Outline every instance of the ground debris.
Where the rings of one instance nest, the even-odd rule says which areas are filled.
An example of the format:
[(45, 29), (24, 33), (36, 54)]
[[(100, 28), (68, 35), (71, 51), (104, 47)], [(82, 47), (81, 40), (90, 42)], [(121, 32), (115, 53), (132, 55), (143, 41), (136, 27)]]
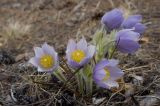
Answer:
[(140, 101), (140, 106), (154, 106), (159, 104), (160, 102), (160, 95), (156, 94), (154, 95), (141, 96), (144, 98)]
[(13, 56), (11, 56), (8, 52), (4, 51), (0, 51), (0, 64), (7, 64), (5, 65), (10, 64), (16, 63), (15, 62), (15, 58), (14, 60)]

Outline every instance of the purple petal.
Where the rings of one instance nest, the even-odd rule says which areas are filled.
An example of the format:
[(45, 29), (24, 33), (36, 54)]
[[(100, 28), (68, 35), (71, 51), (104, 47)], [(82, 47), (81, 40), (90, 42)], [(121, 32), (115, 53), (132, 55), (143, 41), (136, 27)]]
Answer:
[(105, 13), (101, 20), (102, 23), (110, 30), (116, 29), (120, 27), (124, 19), (122, 10), (118, 9), (114, 9), (109, 12)]
[(42, 46), (42, 48), (45, 54), (48, 54), (53, 55), (55, 52), (54, 48), (46, 43), (45, 42)]
[(53, 69), (52, 68), (48, 69), (45, 69), (41, 67), (38, 67), (38, 72), (45, 72), (49, 73), (53, 71)]
[(70, 53), (66, 53), (66, 56), (67, 60), (71, 60), (71, 55), (70, 57), (71, 53), (69, 54)]
[(116, 36), (116, 40), (117, 42), (122, 39), (126, 39), (130, 40), (137, 41), (139, 40), (140, 34), (129, 29), (122, 29), (124, 30), (119, 30), (121, 31), (117, 32)]
[(45, 54), (49, 54), (49, 55), (53, 56), (54, 61), (57, 62), (58, 60), (58, 55), (55, 51), (54, 48), (46, 43), (45, 42), (42, 46), (42, 48)]
[(38, 47), (34, 47), (35, 55), (37, 58), (42, 57), (40, 56), (44, 55), (44, 50), (43, 52), (42, 48)]
[(52, 70), (56, 70), (59, 66), (59, 62), (57, 62), (52, 69)]
[(110, 88), (105, 82), (101, 81), (95, 81), (98, 86), (106, 89), (110, 89)]
[(51, 72), (56, 71), (57, 67), (58, 69), (59, 64), (60, 63), (56, 62), (53, 67), (45, 71), (47, 72)]
[(108, 89), (110, 89), (114, 87), (118, 88), (119, 86), (119, 85), (116, 81), (112, 80), (108, 80), (105, 82), (104, 83)]
[(29, 60), (29, 64), (30, 63), (35, 66), (38, 67), (39, 61), (39, 59), (35, 57), (33, 57)]
[(38, 72), (46, 72), (46, 70), (42, 69), (44, 68), (38, 67)]
[(90, 58), (89, 57), (85, 57), (79, 64), (81, 65), (79, 66), (82, 66), (86, 64), (90, 61)]
[(141, 20), (142, 22), (142, 15), (132, 15), (127, 18), (129, 19), (134, 19), (140, 22)]
[(112, 80), (116, 80), (123, 76), (124, 74), (124, 72), (120, 69), (117, 67), (107, 67), (110, 73), (110, 77)]
[(96, 72), (98, 70), (104, 69), (104, 67), (106, 67), (109, 61), (105, 59), (102, 60), (98, 63), (95, 65), (94, 72)]
[(109, 66), (114, 67), (118, 65), (119, 61), (114, 59), (110, 59), (109, 61), (108, 59), (108, 62), (106, 66)]
[(140, 34), (144, 33), (144, 32), (146, 28), (146, 26), (145, 25), (141, 23), (137, 23), (134, 27), (135, 27), (135, 30), (133, 31), (140, 33)]
[(76, 49), (76, 44), (74, 40), (70, 39), (67, 46), (67, 50), (66, 53), (70, 54), (72, 52)]
[(50, 73), (54, 71), (58, 68), (59, 64), (57, 62), (52, 68), (46, 69), (39, 66), (38, 68), (38, 72), (45, 72)]
[(82, 38), (77, 44), (77, 49), (85, 51), (87, 50), (87, 42), (85, 38)]
[(77, 63), (72, 60), (68, 60), (67, 63), (73, 68), (77, 68), (81, 67), (81, 65)]
[(135, 25), (136, 24), (142, 21), (142, 16), (140, 15), (133, 15), (131, 16), (130, 16), (125, 20), (124, 21), (122, 24), (122, 27), (125, 28), (133, 28)]
[(50, 55), (54, 57), (53, 58), (55, 63), (54, 62), (55, 66), (58, 62), (58, 56), (57, 52), (55, 52), (54, 48), (46, 43), (45, 42), (42, 46), (42, 48), (45, 53)]
[(52, 71), (56, 70), (57, 69), (59, 65), (59, 61), (58, 54), (55, 52), (54, 56), (55, 55), (53, 58), (54, 58), (54, 66), (52, 67)]
[(95, 82), (98, 83), (96, 84), (103, 88), (111, 89), (113, 87), (117, 87), (118, 89), (119, 85), (116, 81), (112, 80), (108, 80), (106, 81), (99, 81)]
[(106, 71), (105, 73), (104, 69), (100, 69), (102, 70), (98, 70), (94, 71), (93, 78), (95, 81), (99, 81), (103, 80), (103, 79), (106, 75)]
[(54, 61), (58, 63), (59, 60), (58, 55), (59, 54), (55, 53)]
[(87, 56), (88, 57), (92, 58), (96, 51), (96, 47), (92, 45), (90, 45), (89, 47), (88, 45)]
[(138, 42), (132, 40), (124, 39), (120, 39), (117, 46), (118, 50), (123, 53), (133, 53), (137, 51), (140, 46), (138, 43)]

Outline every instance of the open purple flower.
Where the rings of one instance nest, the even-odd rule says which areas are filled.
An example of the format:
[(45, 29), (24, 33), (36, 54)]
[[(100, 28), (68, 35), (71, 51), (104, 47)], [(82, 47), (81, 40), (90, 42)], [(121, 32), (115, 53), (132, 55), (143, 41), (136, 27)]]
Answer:
[(94, 69), (93, 76), (93, 78), (97, 85), (101, 87), (109, 89), (113, 87), (119, 87), (119, 84), (115, 81), (118, 79), (124, 75), (122, 74), (124, 74), (122, 70), (117, 67), (118, 61), (113, 59), (109, 60), (104, 59), (104, 60), (101, 61), (97, 64), (96, 65)]
[(34, 65), (36, 67), (37, 67), (39, 72), (51, 72), (55, 70), (56, 68), (57, 70), (58, 64), (58, 59), (57, 52), (55, 52), (54, 48), (50, 46), (46, 43), (45, 42), (42, 46), (42, 48), (38, 47), (36, 47), (34, 48), (35, 54), (35, 56), (30, 59), (29, 62), (30, 63)]
[(138, 42), (140, 35), (140, 34), (129, 29), (125, 29), (123, 30), (119, 30), (121, 31), (117, 32), (116, 37), (117, 48), (120, 52), (127, 53), (133, 53), (137, 51), (140, 46)]
[(67, 61), (70, 66), (74, 68), (78, 68), (86, 64), (87, 63), (88, 63), (95, 53), (95, 46), (92, 45), (88, 46), (87, 41), (83, 38), (77, 43), (73, 40), (72, 39), (68, 41), (70, 42), (68, 43), (66, 53), (67, 57)]
[(101, 21), (105, 26), (108, 30), (118, 29), (121, 25), (124, 19), (122, 10), (115, 8), (117, 9), (114, 9), (109, 12), (105, 13), (101, 20)]
[(122, 26), (123, 28), (128, 29), (134, 28), (135, 30), (133, 31), (140, 33), (140, 34), (144, 33), (144, 32), (146, 28), (146, 26), (145, 25), (141, 23), (142, 19), (142, 16), (140, 15), (133, 15), (129, 16), (126, 20), (123, 21)]

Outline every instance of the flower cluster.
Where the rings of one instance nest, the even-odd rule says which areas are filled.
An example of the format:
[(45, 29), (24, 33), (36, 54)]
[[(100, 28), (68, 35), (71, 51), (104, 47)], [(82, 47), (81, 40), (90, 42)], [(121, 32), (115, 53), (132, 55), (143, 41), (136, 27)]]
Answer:
[[(78, 72), (77, 78), (77, 82), (81, 93), (84, 91), (93, 93), (92, 92), (92, 80), (94, 80), (97, 85), (104, 88), (110, 89), (114, 87), (119, 87), (119, 85), (117, 81), (119, 79), (123, 76), (124, 72), (118, 67), (118, 60), (112, 59), (113, 55), (113, 53), (117, 50), (123, 53), (133, 53), (137, 51), (140, 46), (138, 42), (144, 32), (146, 28), (146, 27), (142, 22), (142, 16), (140, 15), (132, 15), (126, 18), (122, 15), (124, 14), (122, 10), (118, 9), (114, 9), (109, 12), (105, 13), (101, 20), (102, 26), (103, 26), (101, 30), (98, 30), (93, 39), (91, 43), (87, 43), (86, 39), (84, 37), (79, 41), (77, 42), (73, 40), (74, 39), (69, 40), (66, 51), (66, 58), (68, 66), (73, 70), (71, 71), (75, 73), (77, 69), (81, 71)], [(40, 49), (40, 47), (36, 47), (34, 48), (35, 54), (35, 56), (30, 59), (29, 62), (35, 66), (36, 67), (37, 67), (39, 72), (57, 72), (57, 70), (61, 69), (64, 67), (60, 67), (57, 53), (54, 49), (54, 48), (50, 46), (46, 43), (44, 43)], [(62, 75), (62, 71), (61, 74), (56, 74), (58, 78), (62, 78), (61, 76), (66, 77), (63, 79), (67, 79), (66, 75)], [(109, 56), (108, 58), (106, 55), (107, 53)], [(62, 70), (65, 71), (65, 69)]]
[(123, 15), (123, 11), (119, 9), (114, 9), (109, 12), (105, 13), (105, 14), (102, 18), (102, 23), (105, 27), (105, 28), (109, 30), (109, 31), (116, 30), (120, 29), (120, 30), (116, 35), (115, 37), (117, 45), (118, 50), (124, 53), (133, 53), (137, 51), (139, 47), (138, 40), (142, 37), (139, 35), (143, 34), (146, 28), (146, 26), (140, 22), (142, 22), (142, 16), (140, 15), (132, 15), (126, 18)]
[(111, 30), (116, 29), (122, 28), (123, 29), (134, 29), (132, 30), (141, 34), (145, 31), (146, 27), (145, 25), (141, 23), (142, 21), (142, 16), (140, 15), (132, 15), (126, 18), (123, 15), (123, 11), (120, 9), (114, 9), (109, 12), (105, 13), (105, 14), (102, 18), (101, 22), (105, 25), (105, 27), (111, 31)]

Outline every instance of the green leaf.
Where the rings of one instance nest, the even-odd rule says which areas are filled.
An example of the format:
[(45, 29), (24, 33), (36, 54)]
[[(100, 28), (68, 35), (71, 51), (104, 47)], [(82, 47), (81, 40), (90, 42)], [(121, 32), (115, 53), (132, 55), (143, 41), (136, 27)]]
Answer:
[(64, 82), (68, 81), (67, 80), (62, 71), (59, 67), (58, 69), (53, 72), (53, 73), (60, 81)]
[(103, 34), (104, 34), (102, 30), (97, 30), (94, 36), (93, 37), (93, 44), (97, 45), (101, 40), (103, 38)]

